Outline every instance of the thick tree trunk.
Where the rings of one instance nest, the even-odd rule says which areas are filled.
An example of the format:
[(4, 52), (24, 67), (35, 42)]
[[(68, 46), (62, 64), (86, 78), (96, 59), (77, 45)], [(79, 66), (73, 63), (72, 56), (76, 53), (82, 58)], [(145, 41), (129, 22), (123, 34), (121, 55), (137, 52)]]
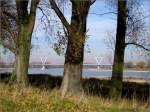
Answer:
[(114, 60), (112, 75), (111, 81), (112, 83), (110, 90), (110, 96), (114, 98), (114, 99), (118, 98), (117, 99), (121, 97), (122, 89), (123, 74), (124, 60), (125, 44), (126, 27), (126, 0), (122, 1), (123, 0), (118, 0), (118, 11), (117, 26), (116, 43), (115, 49)]
[[(73, 95), (80, 94), (82, 91), (82, 86), (81, 82), (82, 78), (82, 71), (83, 61), (84, 41), (85, 38), (84, 37), (76, 36), (71, 36), (69, 39), (67, 48), (65, 60), (64, 71), (63, 81), (61, 87), (61, 93), (63, 97), (66, 93), (75, 94)], [(78, 42), (76, 40), (77, 38)], [(75, 33), (74, 35), (76, 35)]]
[(30, 54), (23, 55), (25, 54), (21, 54), (17, 55), (17, 71), (16, 69), (17, 83), (18, 83), (24, 86), (28, 85), (28, 76), (27, 78), (28, 70), (28, 61), (26, 61), (29, 56), (28, 55)]
[(31, 43), (32, 33), (34, 28), (36, 13), (37, 3), (38, 5), (39, 0), (32, 0), (31, 3), (30, 10), (30, 14), (28, 14), (28, 9), (27, 11), (28, 4), (28, 0), (24, 1), (17, 0), (16, 2), (17, 8), (18, 19), (17, 23), (18, 27), (18, 35), (17, 54), (16, 59), (17, 57), (17, 68), (16, 73), (17, 79), (17, 83), (19, 83), (24, 86), (28, 85), (28, 68), (29, 64), (30, 52)]
[(66, 92), (69, 92), (70, 94), (74, 94), (76, 95), (81, 93), (82, 91), (82, 86), (81, 82), (82, 78), (82, 64), (76, 64), (78, 65), (70, 64), (65, 64), (64, 74), (63, 81), (61, 87), (61, 95), (64, 96), (65, 96)]
[(20, 48), (21, 52), (16, 56), (17, 58), (16, 57), (17, 61), (17, 67), (16, 65), (17, 68), (16, 69), (17, 83), (19, 83), (24, 86), (28, 85), (28, 75), (27, 77), (28, 73), (28, 69), (29, 61), (30, 52), (29, 48), (25, 48), (29, 46), (24, 46), (24, 48), (23, 46), (21, 50)]
[[(9, 13), (11, 11), (8, 11), (8, 17), (9, 15), (11, 18), (11, 23), (12, 21), (13, 25), (8, 24), (9, 26), (7, 27), (11, 27), (10, 29), (4, 28), (4, 29), (9, 31), (5, 31), (7, 32), (12, 41), (13, 38), (13, 47), (3, 43), (5, 47), (6, 47), (12, 51), (14, 54), (15, 52), (15, 63), (14, 67), (13, 74), (17, 76), (17, 82), (21, 84), (22, 85), (28, 85), (28, 80), (27, 76), (28, 72), (29, 59), (30, 55), (30, 49), (32, 34), (35, 22), (36, 14), (36, 9), (39, 2), (39, 0), (31, 0), (31, 1), (29, 4), (29, 0), (17, 0), (15, 1), (16, 9), (16, 17), (12, 17)], [(28, 8), (28, 5), (30, 4), (30, 8)], [(3, 26), (7, 25), (6, 22)], [(9, 23), (10, 18), (8, 18)], [(5, 23), (7, 20), (6, 18)], [(15, 34), (14, 32), (15, 30)]]
[(84, 47), (86, 31), (86, 22), (89, 9), (91, 4), (90, 5), (90, 1), (72, 1), (72, 9), (71, 26), (71, 30), (72, 31), (68, 30), (68, 43), (66, 52), (64, 70), (63, 79), (61, 87), (61, 92), (62, 96), (63, 96), (69, 93), (74, 95), (81, 94), (82, 92), (82, 73), (83, 63), (84, 51)]
[[(21, 30), (19, 37), (20, 40), (19, 41), (18, 52), (16, 56), (16, 63), (17, 61), (16, 67), (17, 67), (16, 69), (17, 83), (19, 83), (24, 86), (27, 86), (28, 84), (28, 68), (29, 64), (30, 50), (31, 42), (32, 31), (27, 30), (30, 28), (25, 26), (27, 25), (22, 25)], [(30, 31), (31, 33), (29, 33)]]
[(92, 2), (89, 0), (84, 1), (82, 0), (71, 0), (72, 6), (72, 11), (71, 24), (69, 24), (61, 11), (54, 0), (49, 0), (52, 7), (58, 16), (65, 27), (67, 31), (68, 43), (65, 58), (64, 70), (63, 79), (61, 86), (61, 93), (63, 97), (66, 93), (69, 93), (74, 94), (81, 93), (82, 88), (81, 87), (82, 71), (83, 61), (84, 47), (86, 31), (86, 22), (89, 9)]

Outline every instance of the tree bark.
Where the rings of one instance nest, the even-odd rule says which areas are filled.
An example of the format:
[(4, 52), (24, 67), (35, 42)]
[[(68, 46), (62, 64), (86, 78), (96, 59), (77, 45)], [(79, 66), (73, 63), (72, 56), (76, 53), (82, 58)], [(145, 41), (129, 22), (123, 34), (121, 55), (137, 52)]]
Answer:
[(19, 83), (23, 85), (24, 86), (28, 85), (28, 69), (29, 63), (30, 51), (31, 41), (32, 31), (33, 29), (29, 31), (28, 29), (31, 29), (28, 26), (24, 25), (22, 25), (20, 34), (19, 35), (19, 39), (18, 54), (16, 56), (16, 60), (17, 58), (16, 63), (17, 61), (16, 67), (17, 67), (16, 69), (17, 83)]
[(17, 51), (16, 58), (16, 68), (17, 83), (18, 83), (23, 86), (27, 86), (28, 84), (28, 70), (30, 54), (31, 42), (32, 34), (34, 27), (36, 15), (36, 8), (39, 1), (40, 0), (32, 0), (31, 3), (30, 14), (28, 14), (27, 8), (28, 4), (28, 0), (20, 1), (21, 0), (16, 0), (17, 9), (18, 19), (17, 23), (18, 29), (18, 38), (17, 42), (18, 42), (16, 46), (17, 46), (16, 51)]
[[(71, 36), (71, 39), (69, 39), (66, 53), (64, 68), (64, 73), (63, 80), (61, 86), (61, 93), (63, 97), (67, 92), (73, 94), (80, 94), (82, 91), (82, 83), (81, 85), (82, 77), (82, 72), (83, 58), (84, 44), (84, 40), (82, 42), (82, 39), (84, 39), (84, 37), (77, 36), (75, 37)], [(81, 41), (81, 42), (77, 42), (76, 39), (79, 41), (81, 40)]]
[(122, 87), (123, 75), (124, 59), (125, 47), (125, 43), (126, 27), (126, 15), (127, 17), (126, 10), (126, 0), (118, 0), (118, 10), (117, 25), (116, 42), (115, 48), (114, 61), (112, 75), (111, 79), (110, 96), (115, 99), (117, 99), (121, 97), (122, 91)]
[(68, 23), (68, 22), (61, 11), (58, 7), (55, 1), (56, 0), (49, 0), (52, 8), (55, 12), (59, 18), (66, 29), (67, 30), (67, 34), (68, 40), (66, 53), (65, 58), (64, 70), (63, 79), (61, 86), (61, 92), (62, 96), (63, 96), (69, 93), (74, 94), (74, 95), (82, 92), (82, 88), (81, 84), (82, 76), (83, 58), (84, 54), (84, 46), (86, 35), (86, 23), (89, 10), (90, 6), (96, 1), (94, 0), (92, 3), (92, 0), (70, 0), (72, 4), (72, 11), (71, 24)]
[(81, 93), (82, 91), (82, 83), (81, 85), (82, 77), (82, 64), (76, 64), (78, 65), (71, 64), (67, 63), (69, 64), (65, 64), (64, 74), (63, 81), (61, 85), (61, 95), (64, 96), (65, 96), (67, 92), (71, 94), (72, 94), (76, 95)]
[(72, 9), (71, 26), (71, 30), (68, 30), (68, 43), (65, 58), (64, 70), (63, 79), (61, 86), (61, 95), (64, 96), (69, 93), (76, 95), (77, 94), (81, 94), (82, 92), (82, 83), (81, 85), (82, 79), (82, 73), (83, 63), (84, 51), (84, 47), (86, 31), (86, 23), (89, 9), (91, 4), (90, 5), (90, 0), (88, 1), (75, 1), (73, 0), (72, 3)]
[(17, 67), (16, 65), (17, 68), (16, 69), (17, 83), (22, 84), (20, 85), (27, 86), (28, 84), (28, 75), (27, 77), (28, 73), (28, 69), (29, 61), (30, 51), (25, 45), (24, 48), (23, 46), (21, 50), (23, 50), (16, 56), (17, 58), (16, 57), (17, 61)]
[[(30, 51), (31, 42), (32, 34), (34, 27), (36, 15), (36, 9), (39, 2), (39, 0), (31, 0), (30, 8), (30, 12), (28, 12), (28, 8), (29, 0), (16, 0), (16, 17), (12, 17), (14, 16), (8, 13), (12, 11), (4, 12), (3, 12), (5, 15), (3, 15), (5, 18), (3, 18), (3, 22), (2, 26), (6, 26), (2, 28), (6, 30), (7, 30), (9, 35), (12, 40), (13, 38), (13, 44), (16, 44), (12, 46), (11, 46), (10, 42), (9, 44), (2, 43), (4, 47), (8, 48), (11, 51), (15, 54), (15, 64), (13, 74), (15, 74), (17, 77), (17, 82), (21, 84), (22, 85), (28, 85), (28, 81), (27, 77), (28, 73), (28, 67), (29, 63)], [(15, 26), (13, 27), (11, 26), (9, 22), (9, 18), (11, 18), (15, 22), (11, 23)], [(6, 14), (9, 17), (8, 19), (7, 17), (6, 19)], [(8, 27), (12, 27), (13, 30), (12, 30)], [(3, 40), (5, 40), (5, 35), (4, 38)], [(16, 32), (18, 33), (14, 33), (14, 31)]]

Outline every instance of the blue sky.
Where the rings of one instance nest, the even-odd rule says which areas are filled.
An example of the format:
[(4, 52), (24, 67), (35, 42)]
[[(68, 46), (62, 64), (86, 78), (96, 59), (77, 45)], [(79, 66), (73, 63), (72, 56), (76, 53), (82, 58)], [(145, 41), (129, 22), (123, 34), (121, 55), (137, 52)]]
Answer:
[[(91, 53), (85, 53), (84, 57), (84, 61), (87, 63), (95, 63), (94, 57), (96, 56), (100, 56), (104, 57), (104, 63), (109, 63), (107, 59), (108, 54), (109, 55), (113, 57), (112, 53), (107, 47), (104, 41), (104, 40), (106, 37), (106, 32), (109, 31), (116, 31), (116, 15), (114, 14), (110, 14), (101, 16), (97, 15), (91, 14), (90, 13), (103, 13), (113, 11), (115, 12), (115, 9), (114, 9), (108, 5), (108, 1), (104, 0), (97, 0), (91, 7), (87, 21), (87, 27), (88, 31), (87, 36), (88, 34), (90, 38), (88, 39), (86, 44), (88, 44), (90, 49)], [(34, 35), (31, 43), (35, 46), (39, 45), (38, 46), (38, 48), (36, 47), (32, 49), (31, 56), (31, 61), (40, 60), (40, 56), (43, 57), (47, 57), (49, 62), (56, 64), (56, 63), (63, 64), (64, 60), (64, 56), (58, 56), (52, 48), (52, 41), (54, 41), (55, 40), (51, 38), (53, 37), (48, 36), (46, 32), (43, 30), (41, 29), (36, 31), (36, 39)], [(134, 60), (134, 61), (137, 60), (138, 56), (131, 55), (131, 52), (128, 50), (126, 50), (125, 57), (125, 61)], [(146, 0), (141, 4), (143, 4), (142, 6), (144, 10), (144, 15), (148, 15), (149, 6), (148, 2), (150, 1)], [(69, 8), (64, 11), (65, 13), (65, 17), (66, 17), (68, 21), (70, 21), (71, 13), (69, 9)], [(148, 24), (150, 23), (150, 19), (146, 19), (146, 23)], [(44, 37), (48, 37), (49, 39), (51, 41), (49, 41)], [(40, 13), (38, 10), (38, 16), (40, 16), (41, 11)], [(39, 21), (35, 22), (38, 23)], [(142, 60), (143, 56), (141, 59)]]
[[(113, 55), (111, 50), (107, 48), (106, 44), (105, 44), (104, 40), (106, 37), (106, 32), (109, 31), (116, 31), (116, 18), (117, 18), (115, 14), (109, 14), (101, 16), (92, 14), (90, 13), (104, 13), (112, 11), (115, 12), (115, 9), (110, 6), (108, 0), (98, 0), (91, 6), (87, 21), (87, 28), (88, 30), (87, 35), (89, 35), (89, 37), (86, 43), (86, 46), (88, 43), (91, 53), (87, 53), (85, 52), (84, 58), (84, 62), (87, 63), (95, 63), (95, 59), (94, 58), (95, 56), (99, 56), (104, 57), (104, 61), (101, 63), (110, 63), (108, 59), (106, 58), (110, 57), (113, 58)], [(33, 33), (32, 44), (34, 46), (32, 50), (31, 51), (31, 56), (30, 61), (40, 61), (40, 57), (47, 57), (48, 61), (49, 61), (54, 64), (63, 64), (64, 62), (64, 56), (58, 56), (52, 48), (52, 44), (54, 40), (55, 42), (54, 38), (47, 34), (43, 28), (42, 30), (42, 26), (39, 25), (38, 29)], [(131, 60), (135, 61), (140, 59), (143, 60), (143, 57), (140, 57), (140, 58), (134, 54), (132, 56), (130, 50), (126, 50), (125, 57), (125, 61), (127, 61)], [(150, 9), (150, 4), (149, 0), (143, 0), (142, 6), (144, 10), (144, 15), (150, 15), (149, 11)], [(67, 20), (70, 21), (71, 13), (71, 11), (68, 7), (64, 12)], [(35, 28), (36, 30), (37, 25), (40, 24), (39, 19), (40, 18), (42, 14), (40, 10), (37, 10), (37, 18)], [(146, 19), (146, 24), (150, 29), (150, 19)]]

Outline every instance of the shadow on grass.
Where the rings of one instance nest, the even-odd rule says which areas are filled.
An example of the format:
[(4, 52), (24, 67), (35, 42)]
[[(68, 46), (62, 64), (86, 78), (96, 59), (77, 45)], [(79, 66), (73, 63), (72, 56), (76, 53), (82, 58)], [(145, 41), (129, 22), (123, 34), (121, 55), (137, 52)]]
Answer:
[[(122, 98), (123, 97), (124, 97), (128, 99), (132, 99), (134, 98), (141, 101), (148, 101), (150, 98), (150, 84), (145, 83), (127, 82), (123, 82)], [(82, 82), (83, 88), (85, 93), (89, 95), (98, 96), (100, 96), (108, 98), (109, 89), (111, 86), (110, 80), (99, 79), (93, 78), (84, 78)], [(60, 76), (54, 76), (43, 74), (35, 74), (37, 75), (30, 74), (29, 77), (29, 81), (31, 85), (36, 86), (42, 89), (43, 87), (48, 89), (59, 88), (61, 84), (62, 80), (62, 77)], [(7, 83), (9, 82), (11, 75), (12, 74), (7, 73), (5, 74), (0, 74), (0, 78), (2, 82)]]

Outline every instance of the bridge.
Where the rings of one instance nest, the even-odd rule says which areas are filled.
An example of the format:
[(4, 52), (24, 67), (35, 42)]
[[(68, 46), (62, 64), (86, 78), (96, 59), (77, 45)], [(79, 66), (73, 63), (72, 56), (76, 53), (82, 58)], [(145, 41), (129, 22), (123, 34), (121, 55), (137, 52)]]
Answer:
[[(52, 63), (47, 61), (47, 58), (44, 58), (40, 57), (41, 61), (42, 62), (31, 62), (29, 66), (31, 68), (41, 68), (43, 70), (47, 68), (62, 68), (65, 66), (62, 64), (52, 64)], [(101, 57), (95, 57), (96, 63), (97, 64), (91, 63), (85, 63), (83, 64), (83, 68), (91, 68), (96, 69), (97, 67), (97, 70), (104, 69), (112, 69), (112, 64), (102, 64), (101, 62), (103, 58)], [(13, 63), (9, 64), (5, 64), (2, 66), (0, 67), (5, 68), (13, 68)]]
[[(112, 69), (112, 64), (99, 64), (101, 65), (93, 64), (83, 64), (83, 68), (91, 68), (96, 69), (97, 67), (98, 70), (103, 69)], [(52, 64), (48, 64), (42, 65), (44, 64), (30, 64), (30, 67), (33, 68), (42, 68), (42, 69), (49, 68), (62, 68), (65, 66), (62, 64), (58, 64), (56, 65)], [(45, 67), (43, 67), (43, 66), (44, 66)]]
[[(103, 59), (103, 57), (99, 56), (95, 56), (95, 58), (94, 58), (97, 64), (84, 64), (83, 67), (86, 68), (97, 68), (97, 70), (104, 69), (112, 69), (112, 64), (103, 64), (101, 63)], [(47, 57), (42, 57), (44, 58), (40, 57), (41, 61), (41, 64), (32, 65), (31, 68), (32, 66), (35, 67), (42, 66), (42, 68), (40, 69), (44, 70), (46, 68), (53, 67), (57, 68), (61, 68), (65, 66), (63, 65), (53, 65), (49, 63), (46, 63), (47, 59)]]
[(83, 64), (84, 68), (97, 68), (98, 70), (103, 69), (112, 69), (112, 64), (84, 64), (84, 66)]

